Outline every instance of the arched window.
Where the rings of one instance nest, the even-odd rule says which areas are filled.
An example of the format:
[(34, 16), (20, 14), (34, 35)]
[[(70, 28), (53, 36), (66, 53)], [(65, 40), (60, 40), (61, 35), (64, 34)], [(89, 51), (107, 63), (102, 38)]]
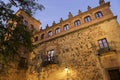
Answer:
[(97, 18), (101, 18), (103, 15), (101, 11), (99, 11), (95, 13), (95, 17)]
[(68, 30), (69, 29), (69, 25), (67, 24), (65, 25), (64, 26), (64, 31)]
[(45, 34), (42, 34), (41, 37), (41, 39), (44, 39), (45, 38)]
[(31, 24), (29, 28), (31, 30), (35, 29), (33, 28), (35, 27)]
[(86, 16), (84, 19), (85, 22), (90, 22), (91, 21), (91, 17), (90, 16)]
[(35, 39), (35, 41), (38, 41), (38, 36), (36, 36)]
[(25, 19), (23, 24), (26, 26), (28, 26), (28, 23)]
[(51, 37), (52, 35), (52, 31), (49, 31), (48, 33), (48, 37)]
[(60, 33), (60, 28), (56, 28), (56, 31), (55, 29), (56, 34)]
[(76, 20), (74, 23), (74, 26), (79, 26), (80, 24), (80, 20)]

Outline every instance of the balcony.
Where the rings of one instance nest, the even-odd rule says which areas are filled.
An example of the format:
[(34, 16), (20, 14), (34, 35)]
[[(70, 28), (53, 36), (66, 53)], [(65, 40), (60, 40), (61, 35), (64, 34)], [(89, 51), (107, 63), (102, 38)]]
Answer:
[(114, 51), (115, 53), (116, 50), (112, 48), (106, 47), (107, 48), (102, 48), (98, 49), (98, 51), (97, 55), (102, 55), (102, 54)]
[(46, 67), (47, 65), (54, 64), (58, 64), (59, 63), (58, 59), (58, 55), (53, 56), (48, 58), (46, 55), (43, 55), (42, 57), (42, 61), (41, 65), (42, 67)]

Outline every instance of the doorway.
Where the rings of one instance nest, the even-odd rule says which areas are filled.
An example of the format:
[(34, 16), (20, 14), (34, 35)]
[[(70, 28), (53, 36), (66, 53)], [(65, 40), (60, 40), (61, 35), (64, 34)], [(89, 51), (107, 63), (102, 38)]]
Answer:
[(109, 73), (110, 80), (120, 80), (120, 73), (119, 69), (111, 69), (113, 70), (108, 70), (108, 75)]

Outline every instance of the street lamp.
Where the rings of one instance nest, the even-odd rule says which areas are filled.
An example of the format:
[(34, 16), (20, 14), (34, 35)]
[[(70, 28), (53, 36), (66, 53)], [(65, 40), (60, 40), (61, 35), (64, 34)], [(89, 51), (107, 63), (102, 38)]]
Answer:
[(65, 69), (67, 78), (65, 79), (68, 80), (68, 67), (66, 65)]

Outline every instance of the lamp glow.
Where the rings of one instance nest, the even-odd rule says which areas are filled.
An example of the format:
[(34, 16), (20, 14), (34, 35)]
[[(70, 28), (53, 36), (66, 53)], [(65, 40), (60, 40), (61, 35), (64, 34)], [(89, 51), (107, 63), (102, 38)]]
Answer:
[(65, 67), (65, 71), (68, 71), (68, 67)]

